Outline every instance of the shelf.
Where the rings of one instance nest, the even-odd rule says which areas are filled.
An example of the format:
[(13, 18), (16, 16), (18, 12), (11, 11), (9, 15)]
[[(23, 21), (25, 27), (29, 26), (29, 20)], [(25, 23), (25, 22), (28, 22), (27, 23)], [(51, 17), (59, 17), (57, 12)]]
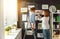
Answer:
[(58, 35), (54, 35), (55, 37), (59, 37), (60, 35), (60, 34)]
[(55, 14), (60, 14), (60, 13), (52, 13)]
[(36, 29), (39, 30), (44, 30), (42, 29)]
[(56, 22), (60, 23), (60, 21), (53, 21)]
[(37, 30), (37, 33), (43, 33), (43, 31), (41, 30)]
[(59, 37), (58, 36), (60, 33), (60, 26), (59, 28), (60, 24), (60, 13), (55, 12), (57, 13), (52, 13), (52, 24), (53, 22), (52, 27), (53, 25), (52, 29), (53, 27), (52, 32), (52, 39), (59, 39), (55, 37)]
[(52, 29), (55, 30), (60, 30), (60, 29)]
[(54, 34), (53, 39), (60, 39), (60, 35), (55, 35)]
[(43, 38), (36, 38), (39, 39), (45, 39)]
[(38, 30), (42, 30), (42, 28), (39, 29), (38, 27)]
[(43, 37), (36, 37), (39, 38), (45, 38)]
[(57, 25), (58, 24), (60, 23), (60, 22), (53, 22), (53, 24)]

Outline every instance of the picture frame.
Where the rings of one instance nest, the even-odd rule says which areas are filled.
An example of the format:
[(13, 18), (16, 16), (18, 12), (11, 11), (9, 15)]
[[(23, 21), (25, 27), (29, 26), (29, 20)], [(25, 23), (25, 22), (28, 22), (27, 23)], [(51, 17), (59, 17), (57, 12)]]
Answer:
[(22, 13), (28, 12), (28, 8), (26, 7), (22, 7), (21, 10)]
[(24, 22), (24, 25), (25, 29), (30, 29), (31, 27), (29, 22)]
[(42, 29), (42, 23), (38, 23), (38, 29)]
[(22, 14), (22, 21), (27, 21), (27, 14)]
[(48, 4), (42, 4), (42, 9), (48, 9)]

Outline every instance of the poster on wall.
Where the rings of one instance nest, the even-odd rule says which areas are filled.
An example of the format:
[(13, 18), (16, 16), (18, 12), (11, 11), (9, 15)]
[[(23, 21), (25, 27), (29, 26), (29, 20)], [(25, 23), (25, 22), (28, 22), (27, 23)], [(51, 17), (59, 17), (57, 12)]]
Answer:
[(22, 9), (21, 7), (21, 12), (27, 12), (27, 10), (28, 12), (27, 7), (23, 7)]
[(25, 28), (26, 29), (30, 29), (31, 27), (30, 23), (28, 22), (24, 22)]
[(42, 4), (42, 9), (48, 9), (48, 4)]
[(27, 14), (22, 14), (22, 21), (27, 21)]

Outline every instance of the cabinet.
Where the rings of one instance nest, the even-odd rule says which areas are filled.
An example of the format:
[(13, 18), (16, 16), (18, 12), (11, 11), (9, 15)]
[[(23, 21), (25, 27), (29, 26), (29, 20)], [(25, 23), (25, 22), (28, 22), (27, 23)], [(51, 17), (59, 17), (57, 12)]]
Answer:
[(7, 38), (12, 39), (22, 39), (22, 28), (19, 29), (14, 31), (10, 33), (8, 34), (10, 35), (5, 35), (5, 39), (9, 39)]
[(52, 21), (51, 25), (52, 23), (52, 39), (57, 39), (55, 38), (59, 39), (60, 35), (60, 13), (58, 13), (54, 12), (56, 13), (51, 13), (52, 17), (51, 23)]
[(43, 32), (42, 25), (42, 21), (38, 21), (37, 19), (36, 24), (36, 39), (43, 39)]
[(21, 29), (15, 39), (22, 39), (22, 29)]

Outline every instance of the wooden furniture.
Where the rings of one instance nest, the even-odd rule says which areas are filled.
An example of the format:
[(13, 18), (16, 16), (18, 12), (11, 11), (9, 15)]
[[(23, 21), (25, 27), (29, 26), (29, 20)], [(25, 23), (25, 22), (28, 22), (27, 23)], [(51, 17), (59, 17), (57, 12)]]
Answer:
[(60, 39), (60, 13), (54, 12), (56, 13), (51, 13), (51, 21), (52, 33), (52, 39)]
[(42, 21), (38, 21), (37, 19), (36, 24), (36, 39), (44, 39), (43, 36), (43, 30), (41, 24), (42, 26)]
[(9, 33), (9, 35), (5, 35), (5, 39), (22, 39), (22, 28), (18, 29), (13, 31), (14, 32)]

